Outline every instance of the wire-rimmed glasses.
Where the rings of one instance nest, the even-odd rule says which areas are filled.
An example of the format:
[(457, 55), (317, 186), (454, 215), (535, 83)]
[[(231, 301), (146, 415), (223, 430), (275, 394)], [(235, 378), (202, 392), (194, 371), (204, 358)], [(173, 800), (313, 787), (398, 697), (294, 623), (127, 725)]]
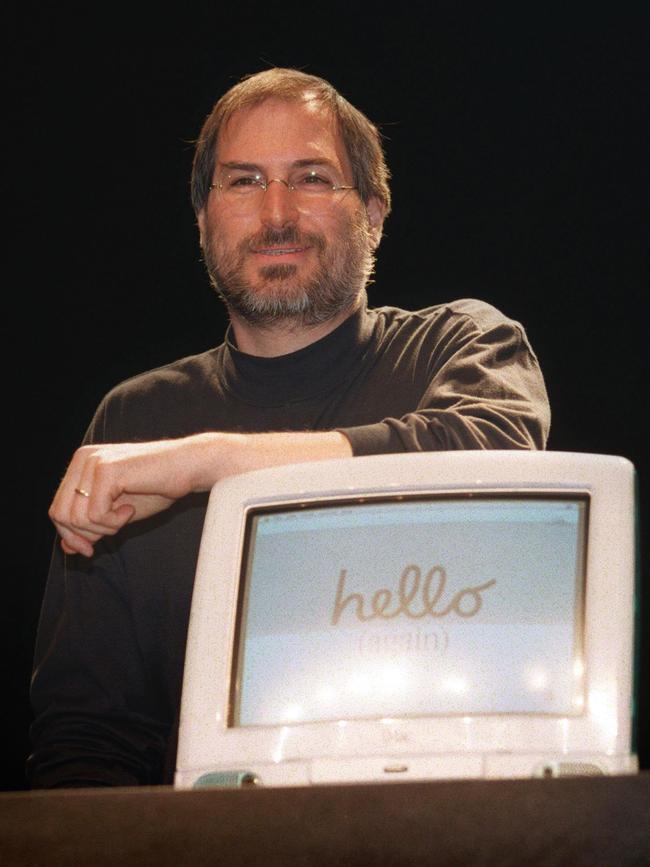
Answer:
[(258, 209), (261, 205), (266, 191), (271, 183), (275, 182), (285, 185), (297, 207), (311, 211), (327, 209), (339, 199), (338, 193), (358, 189), (354, 186), (337, 183), (337, 179), (328, 167), (316, 167), (312, 165), (292, 170), (287, 178), (266, 178), (260, 170), (238, 169), (228, 169), (208, 188), (215, 191), (232, 212), (244, 213)]

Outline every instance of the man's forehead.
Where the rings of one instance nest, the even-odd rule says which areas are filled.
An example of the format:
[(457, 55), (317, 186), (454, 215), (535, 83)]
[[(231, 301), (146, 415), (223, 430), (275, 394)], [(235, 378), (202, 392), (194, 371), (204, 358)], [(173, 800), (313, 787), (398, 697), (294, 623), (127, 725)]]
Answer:
[(272, 97), (258, 104), (236, 110), (227, 121), (219, 137), (217, 148), (217, 157), (220, 162), (234, 159), (254, 161), (256, 153), (260, 158), (284, 158), (301, 159), (312, 155), (340, 162), (343, 169), (350, 167), (349, 158), (339, 128), (338, 123), (331, 110), (312, 93), (307, 91), (297, 99), (283, 99)]
[(326, 127), (336, 128), (336, 122), (331, 110), (315, 92), (308, 90), (297, 96), (288, 97), (276, 96), (270, 96), (250, 105), (245, 105), (234, 110), (226, 122), (225, 129), (237, 124), (248, 117), (261, 114), (275, 114), (279, 116), (284, 116), (288, 114), (299, 115), (312, 118), (314, 122)]

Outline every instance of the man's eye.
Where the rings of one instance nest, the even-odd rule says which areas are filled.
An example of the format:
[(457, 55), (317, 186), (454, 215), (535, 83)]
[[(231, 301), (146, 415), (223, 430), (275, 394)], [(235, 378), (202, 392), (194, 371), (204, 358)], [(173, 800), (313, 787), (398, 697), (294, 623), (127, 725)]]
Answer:
[(254, 176), (241, 176), (229, 178), (228, 185), (235, 188), (240, 187), (258, 186), (261, 184), (261, 180), (258, 176), (252, 175)]
[(309, 173), (299, 176), (294, 186), (311, 187), (317, 187), (321, 186), (326, 187), (330, 187), (333, 185), (331, 179), (324, 175), (316, 172), (309, 172)]

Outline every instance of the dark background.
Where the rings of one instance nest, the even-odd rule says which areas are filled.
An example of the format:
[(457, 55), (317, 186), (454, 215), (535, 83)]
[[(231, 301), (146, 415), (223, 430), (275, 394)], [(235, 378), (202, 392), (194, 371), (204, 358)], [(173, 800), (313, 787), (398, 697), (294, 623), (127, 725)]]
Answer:
[[(369, 303), (416, 308), (463, 296), (482, 297), (524, 323), (544, 369), (554, 414), (550, 449), (620, 454), (635, 462), (640, 476), (642, 547), (647, 552), (648, 455), (646, 326), (642, 308), (648, 289), (648, 67), (648, 15), (633, 11), (637, 4), (573, 3), (555, 11), (542, 4), (483, 5), (411, 2), (388, 17), (366, 6), (225, 8), (213, 3), (187, 3), (148, 15), (111, 6), (6, 4), (3, 25), (9, 92), (5, 100), (5, 204), (10, 226), (5, 228), (5, 447), (4, 583), (8, 589), (2, 610), (5, 722), (0, 789), (24, 788), (22, 766), (27, 749), (27, 685), (36, 624), (53, 535), (45, 513), (58, 481), (102, 394), (122, 378), (219, 343), (227, 320), (204, 275), (188, 190), (193, 140), (217, 97), (244, 75), (273, 65), (294, 66), (324, 77), (382, 127), (393, 177), (394, 213), (387, 223)], [(650, 768), (649, 625), (641, 651), (641, 767)], [(645, 589), (643, 617), (650, 619), (650, 590)]]

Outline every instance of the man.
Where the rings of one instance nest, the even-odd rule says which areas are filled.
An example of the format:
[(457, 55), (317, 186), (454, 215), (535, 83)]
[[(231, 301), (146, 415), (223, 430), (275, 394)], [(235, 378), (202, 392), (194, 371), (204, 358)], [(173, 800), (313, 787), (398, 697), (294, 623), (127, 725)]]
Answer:
[(390, 204), (387, 172), (377, 129), (323, 80), (292, 70), (273, 69), (243, 80), (218, 101), (201, 132), (194, 161), (192, 191), (206, 268), (231, 317), (223, 345), (127, 381), (105, 397), (55, 496), (50, 513), (62, 541), (54, 557), (40, 624), (33, 689), (35, 719), (29, 768), (33, 786), (152, 784), (171, 781), (186, 632), (197, 553), (208, 490), (223, 476), (267, 466), (372, 453), (469, 448), (544, 448), (550, 416), (542, 376), (521, 326), (480, 301), (464, 300), (411, 313), (394, 308), (367, 309), (365, 290)]

